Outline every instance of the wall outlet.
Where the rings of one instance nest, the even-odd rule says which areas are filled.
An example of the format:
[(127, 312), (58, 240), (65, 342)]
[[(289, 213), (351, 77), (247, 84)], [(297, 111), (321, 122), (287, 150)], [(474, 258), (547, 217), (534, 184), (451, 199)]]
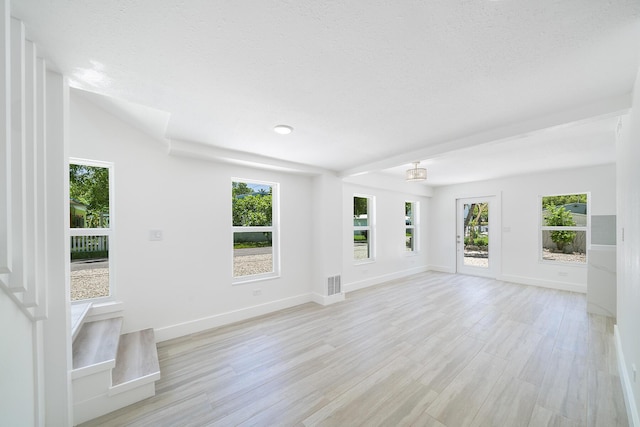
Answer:
[(637, 377), (637, 372), (636, 365), (634, 364), (631, 365), (632, 371), (632, 379), (634, 383), (636, 383)]
[(261, 289), (254, 289), (253, 292), (253, 296), (258, 296), (262, 295), (262, 293)]

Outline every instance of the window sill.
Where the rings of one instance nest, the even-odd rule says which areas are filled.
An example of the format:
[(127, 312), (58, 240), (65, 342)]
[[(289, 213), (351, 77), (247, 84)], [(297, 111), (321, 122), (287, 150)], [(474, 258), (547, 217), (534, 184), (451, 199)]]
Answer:
[(246, 276), (246, 278), (234, 278), (232, 282), (232, 286), (241, 285), (251, 283), (276, 279), (281, 278), (280, 274), (271, 274), (267, 275)]
[(370, 259), (354, 261), (354, 265), (358, 266), (359, 265), (364, 265), (376, 263), (374, 258), (370, 258)]
[(586, 268), (587, 266), (588, 261), (583, 263), (562, 261), (550, 260), (539, 259), (538, 262), (539, 264), (553, 266), (571, 267), (582, 268)]

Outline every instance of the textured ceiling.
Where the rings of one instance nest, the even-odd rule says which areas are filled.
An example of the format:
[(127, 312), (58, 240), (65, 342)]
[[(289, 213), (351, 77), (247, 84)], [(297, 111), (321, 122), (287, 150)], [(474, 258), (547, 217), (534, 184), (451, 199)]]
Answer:
[[(171, 140), (190, 141), (337, 171), (346, 174), (387, 169), (413, 161), (439, 157), (445, 152), (493, 141), (525, 134), (536, 138), (535, 130), (557, 125), (560, 119), (582, 124), (621, 113), (638, 69), (640, 52), (640, 3), (636, 0), (546, 0), (462, 1), (374, 0), (363, 2), (291, 0), (237, 1), (185, 0), (113, 0), (95, 3), (79, 0), (13, 0), (13, 14), (25, 22), (28, 36), (42, 47), (48, 59), (70, 78), (72, 86), (159, 110), (168, 120), (151, 134)], [(282, 136), (271, 131), (274, 125), (283, 123), (296, 128), (292, 135)]]

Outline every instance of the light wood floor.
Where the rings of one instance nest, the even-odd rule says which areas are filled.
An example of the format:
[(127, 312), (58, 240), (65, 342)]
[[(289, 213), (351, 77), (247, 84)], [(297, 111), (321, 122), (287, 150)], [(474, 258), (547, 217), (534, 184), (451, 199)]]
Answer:
[(586, 313), (585, 295), (506, 283), (488, 279), (431, 272), (348, 294), (346, 301), (327, 307), (308, 304), (252, 320), (159, 344), (159, 353), (162, 378), (157, 384), (157, 396), (85, 424), (91, 426), (229, 426), (240, 425), (277, 426), (459, 426), (628, 426), (616, 363), (612, 319)]

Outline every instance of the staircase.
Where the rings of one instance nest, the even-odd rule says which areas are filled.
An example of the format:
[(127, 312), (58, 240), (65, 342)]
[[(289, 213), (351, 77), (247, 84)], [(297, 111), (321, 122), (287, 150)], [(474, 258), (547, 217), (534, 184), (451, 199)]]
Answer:
[(155, 395), (155, 383), (160, 377), (158, 358), (153, 329), (147, 329), (121, 335), (123, 318), (114, 313), (110, 317), (91, 320), (91, 304), (86, 305), (74, 305), (72, 317), (73, 357), (72, 384), (73, 388), (74, 426)]

